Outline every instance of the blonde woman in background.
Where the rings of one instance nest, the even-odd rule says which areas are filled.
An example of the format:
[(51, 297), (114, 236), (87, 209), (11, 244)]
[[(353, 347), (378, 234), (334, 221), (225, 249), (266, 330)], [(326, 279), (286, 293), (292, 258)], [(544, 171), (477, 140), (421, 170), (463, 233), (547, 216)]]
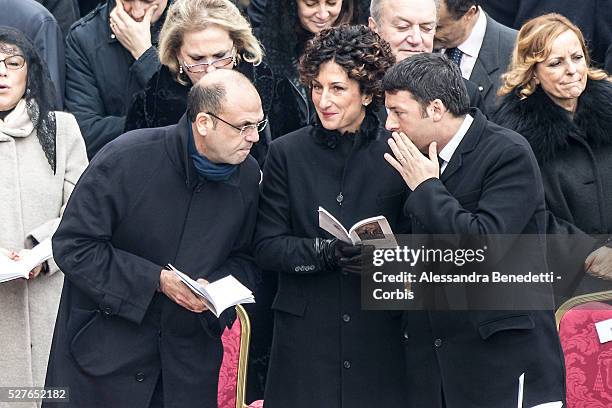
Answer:
[[(611, 283), (597, 278), (612, 278), (612, 251), (610, 240), (612, 233), (612, 84), (604, 71), (591, 67), (589, 55), (582, 32), (564, 16), (551, 13), (533, 19), (524, 24), (518, 35), (510, 67), (503, 77), (504, 82), (498, 93), (503, 98), (494, 121), (523, 135), (529, 142), (537, 158), (543, 177), (547, 206), (550, 212), (548, 234), (572, 234), (566, 243), (571, 248), (558, 248), (549, 258), (551, 269), (565, 274), (556, 292), (563, 299), (578, 294), (611, 289)], [(556, 239), (549, 240), (549, 250), (559, 244)], [(565, 254), (571, 254), (571, 259), (566, 259)]]
[[(125, 131), (141, 128), (160, 127), (177, 123), (186, 110), (187, 95), (192, 85), (205, 75), (217, 69), (235, 69), (247, 76), (254, 84), (261, 96), (264, 113), (268, 114), (272, 102), (274, 90), (274, 79), (271, 72), (263, 62), (263, 51), (259, 42), (253, 35), (250, 24), (230, 0), (177, 0), (169, 7), (159, 40), (159, 53), (162, 66), (149, 82), (144, 90), (136, 95), (128, 112)], [(270, 136), (270, 126), (260, 136), (260, 142), (252, 149), (251, 153), (262, 165)]]

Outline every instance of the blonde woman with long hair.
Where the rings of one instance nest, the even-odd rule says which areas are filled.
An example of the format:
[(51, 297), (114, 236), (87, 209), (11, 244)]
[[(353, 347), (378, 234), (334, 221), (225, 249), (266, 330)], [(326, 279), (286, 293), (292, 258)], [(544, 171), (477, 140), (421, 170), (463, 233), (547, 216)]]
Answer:
[[(578, 294), (610, 289), (612, 284), (598, 278), (612, 279), (612, 250), (609, 239), (612, 233), (612, 84), (604, 71), (592, 67), (584, 38), (580, 30), (564, 16), (552, 13), (529, 20), (520, 30), (509, 69), (503, 76), (503, 85), (497, 93), (503, 97), (494, 121), (523, 135), (529, 142), (539, 163), (544, 183), (547, 206), (550, 213), (548, 228), (549, 234), (572, 234), (569, 250), (557, 250), (551, 259), (551, 269), (565, 274), (558, 294), (565, 298)], [(568, 252), (572, 255), (569, 260), (560, 255)], [(550, 240), (549, 247), (555, 242)]]

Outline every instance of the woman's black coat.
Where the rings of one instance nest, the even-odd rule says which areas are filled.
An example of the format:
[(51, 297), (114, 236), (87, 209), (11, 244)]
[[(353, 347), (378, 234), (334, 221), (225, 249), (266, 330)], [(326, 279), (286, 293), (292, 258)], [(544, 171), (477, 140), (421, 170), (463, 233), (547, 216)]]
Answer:
[[(586, 255), (601, 244), (585, 235), (612, 234), (612, 83), (606, 80), (588, 80), (586, 88), (580, 97), (574, 117), (556, 104), (538, 87), (535, 93), (521, 101), (513, 92), (504, 98), (495, 117), (495, 122), (518, 132), (529, 141), (541, 168), (546, 195), (548, 210), (555, 216), (549, 227), (547, 232), (558, 234), (578, 234), (575, 240), (585, 248), (576, 252), (575, 260), (581, 265)], [(582, 283), (581, 292), (603, 290), (607, 284), (603, 281), (588, 277)], [(572, 288), (579, 282), (566, 282)]]
[[(128, 110), (125, 127), (125, 131), (143, 128), (163, 127), (169, 125), (176, 124), (185, 112), (187, 107), (187, 96), (192, 85), (183, 85), (178, 83), (168, 68), (162, 65), (160, 69), (155, 73), (143, 91), (136, 94)], [(274, 123), (283, 121), (278, 117), (271, 115), (271, 111), (274, 95), (275, 81), (271, 70), (263, 63), (257, 66), (247, 63), (240, 63), (236, 69), (252, 81), (260, 96), (264, 113), (268, 116), (270, 123), (266, 130), (260, 134), (260, 141), (251, 149), (251, 154), (262, 167), (274, 130)]]
[(328, 210), (347, 228), (367, 217), (385, 215), (395, 232), (401, 232), (402, 207), (407, 193), (407, 187), (399, 175), (382, 157), (389, 150), (386, 136), (377, 141), (378, 122), (374, 115), (368, 114), (359, 132), (353, 135), (342, 135), (324, 130), (319, 126), (309, 126), (284, 136), (271, 144), (264, 173), (256, 234), (256, 260), (262, 268), (278, 275), (278, 289), (272, 308), (275, 313), (273, 341), (265, 397), (266, 407), (403, 407), (404, 383), (403, 351), (399, 315), (388, 311), (363, 311), (360, 300), (361, 292), (359, 276), (323, 267), (318, 260), (313, 245), (316, 237), (332, 238), (319, 227), (317, 210), (320, 205)]

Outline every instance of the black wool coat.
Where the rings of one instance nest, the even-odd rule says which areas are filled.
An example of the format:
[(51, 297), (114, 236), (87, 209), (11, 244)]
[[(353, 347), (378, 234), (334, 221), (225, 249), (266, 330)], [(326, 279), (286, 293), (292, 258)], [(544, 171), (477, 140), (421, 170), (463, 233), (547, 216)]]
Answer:
[(75, 23), (71, 28), (66, 39), (66, 73), (65, 106), (76, 118), (85, 141), (88, 155), (90, 159), (107, 143), (119, 136), (123, 131), (125, 123), (125, 116), (134, 94), (142, 90), (160, 66), (157, 49), (157, 39), (165, 18), (165, 13), (151, 28), (152, 46), (136, 61), (130, 53), (117, 39), (110, 28), (109, 14), (116, 5), (115, 0), (109, 0), (105, 3), (98, 5), (93, 11)]
[[(192, 85), (183, 85), (176, 81), (174, 76), (166, 66), (161, 66), (149, 81), (144, 89), (136, 94), (128, 110), (125, 125), (125, 131), (143, 128), (160, 127), (176, 124), (187, 109), (187, 96)], [(275, 82), (272, 72), (264, 62), (256, 66), (248, 63), (242, 63), (235, 68), (252, 81), (260, 96), (264, 113), (269, 118), (269, 125), (260, 135), (260, 141), (251, 149), (251, 154), (262, 167), (276, 123), (282, 123), (284, 119), (279, 116), (274, 116), (272, 111), (275, 87)]]
[[(525, 372), (525, 406), (534, 406), (546, 402), (564, 400), (565, 388), (562, 352), (552, 310), (526, 310), (528, 305), (539, 308), (552, 307), (552, 287), (548, 283), (531, 292), (525, 285), (505, 294), (503, 305), (491, 296), (500, 293), (495, 286), (478, 285), (465, 287), (465, 307), (450, 296), (446, 299), (451, 310), (406, 311), (403, 316), (407, 378), (410, 402), (408, 408), (511, 408), (517, 405), (518, 377)], [(433, 177), (419, 185), (406, 199), (405, 214), (412, 220), (411, 232), (415, 234), (441, 234), (493, 236), (502, 235), (538, 235), (544, 233), (545, 223), (544, 191), (536, 160), (527, 142), (518, 134), (488, 121), (480, 112), (472, 109), (473, 122), (439, 179)], [(511, 258), (516, 271), (542, 271), (545, 264), (543, 245), (538, 248), (533, 240), (523, 241), (518, 237), (508, 247), (504, 244), (496, 254), (505, 266)], [(455, 293), (453, 287), (440, 287)]]
[(256, 231), (256, 260), (263, 270), (278, 274), (278, 289), (272, 307), (275, 313), (273, 341), (265, 397), (266, 407), (403, 407), (404, 397), (402, 349), (399, 315), (388, 311), (365, 311), (360, 308), (360, 277), (326, 269), (318, 262), (313, 245), (315, 237), (331, 238), (329, 234), (319, 228), (317, 209), (321, 206), (328, 210), (347, 228), (362, 219), (382, 214), (386, 216), (395, 232), (402, 232), (402, 205), (407, 195), (407, 187), (399, 175), (384, 159), (384, 153), (390, 151), (385, 137), (377, 141), (378, 122), (374, 114), (368, 114), (359, 132), (353, 135), (325, 131), (319, 125), (306, 127), (275, 140), (271, 145), (263, 177), (260, 209)]
[(130, 132), (111, 143), (99, 153), (78, 182), (53, 241), (54, 258), (66, 276), (50, 355), (46, 384), (51, 387), (70, 387), (70, 404), (45, 403), (46, 407), (148, 408), (150, 399), (161, 374), (165, 407), (216, 407), (219, 369), (222, 357), (221, 330), (230, 320), (227, 312), (218, 320), (211, 312), (191, 313), (157, 291), (161, 268), (169, 263), (195, 278), (204, 278), (211, 282), (231, 274), (251, 288), (256, 278), (256, 268), (249, 252), (257, 213), (260, 172), (254, 159), (248, 157), (227, 182), (212, 182), (199, 179), (187, 151), (187, 120), (184, 116), (178, 125)]
[[(579, 268), (577, 275), (567, 278), (567, 286), (563, 286), (564, 297), (572, 295), (583, 276), (582, 263), (588, 254), (602, 243), (595, 239), (589, 239), (589, 235), (601, 234), (605, 236), (612, 234), (612, 82), (588, 80), (586, 89), (580, 97), (573, 119), (568, 112), (557, 105), (538, 87), (535, 93), (521, 101), (513, 92), (504, 98), (495, 116), (496, 123), (521, 133), (529, 141), (541, 168), (545, 190), (547, 207), (554, 217), (550, 218), (548, 234), (574, 234), (578, 236), (572, 244), (577, 245), (572, 252), (573, 258), (570, 262)], [(577, 291), (583, 292), (610, 289), (609, 283), (586, 276)]]

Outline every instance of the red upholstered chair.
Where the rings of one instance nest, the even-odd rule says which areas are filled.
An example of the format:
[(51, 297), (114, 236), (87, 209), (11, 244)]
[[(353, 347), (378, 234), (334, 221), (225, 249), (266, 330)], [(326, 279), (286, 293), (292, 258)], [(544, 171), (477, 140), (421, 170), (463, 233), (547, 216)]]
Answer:
[(601, 344), (595, 325), (598, 322), (612, 319), (612, 290), (574, 297), (565, 303), (556, 311), (556, 316), (561, 342), (565, 357), (567, 394), (567, 408), (612, 408), (612, 341)]
[(245, 309), (240, 305), (236, 305), (237, 318), (231, 329), (226, 329), (222, 336), (222, 340), (224, 353), (219, 375), (218, 396), (218, 408), (263, 408), (263, 401), (256, 401), (249, 405), (245, 404), (246, 379), (248, 360), (248, 355), (251, 329), (249, 319)]

